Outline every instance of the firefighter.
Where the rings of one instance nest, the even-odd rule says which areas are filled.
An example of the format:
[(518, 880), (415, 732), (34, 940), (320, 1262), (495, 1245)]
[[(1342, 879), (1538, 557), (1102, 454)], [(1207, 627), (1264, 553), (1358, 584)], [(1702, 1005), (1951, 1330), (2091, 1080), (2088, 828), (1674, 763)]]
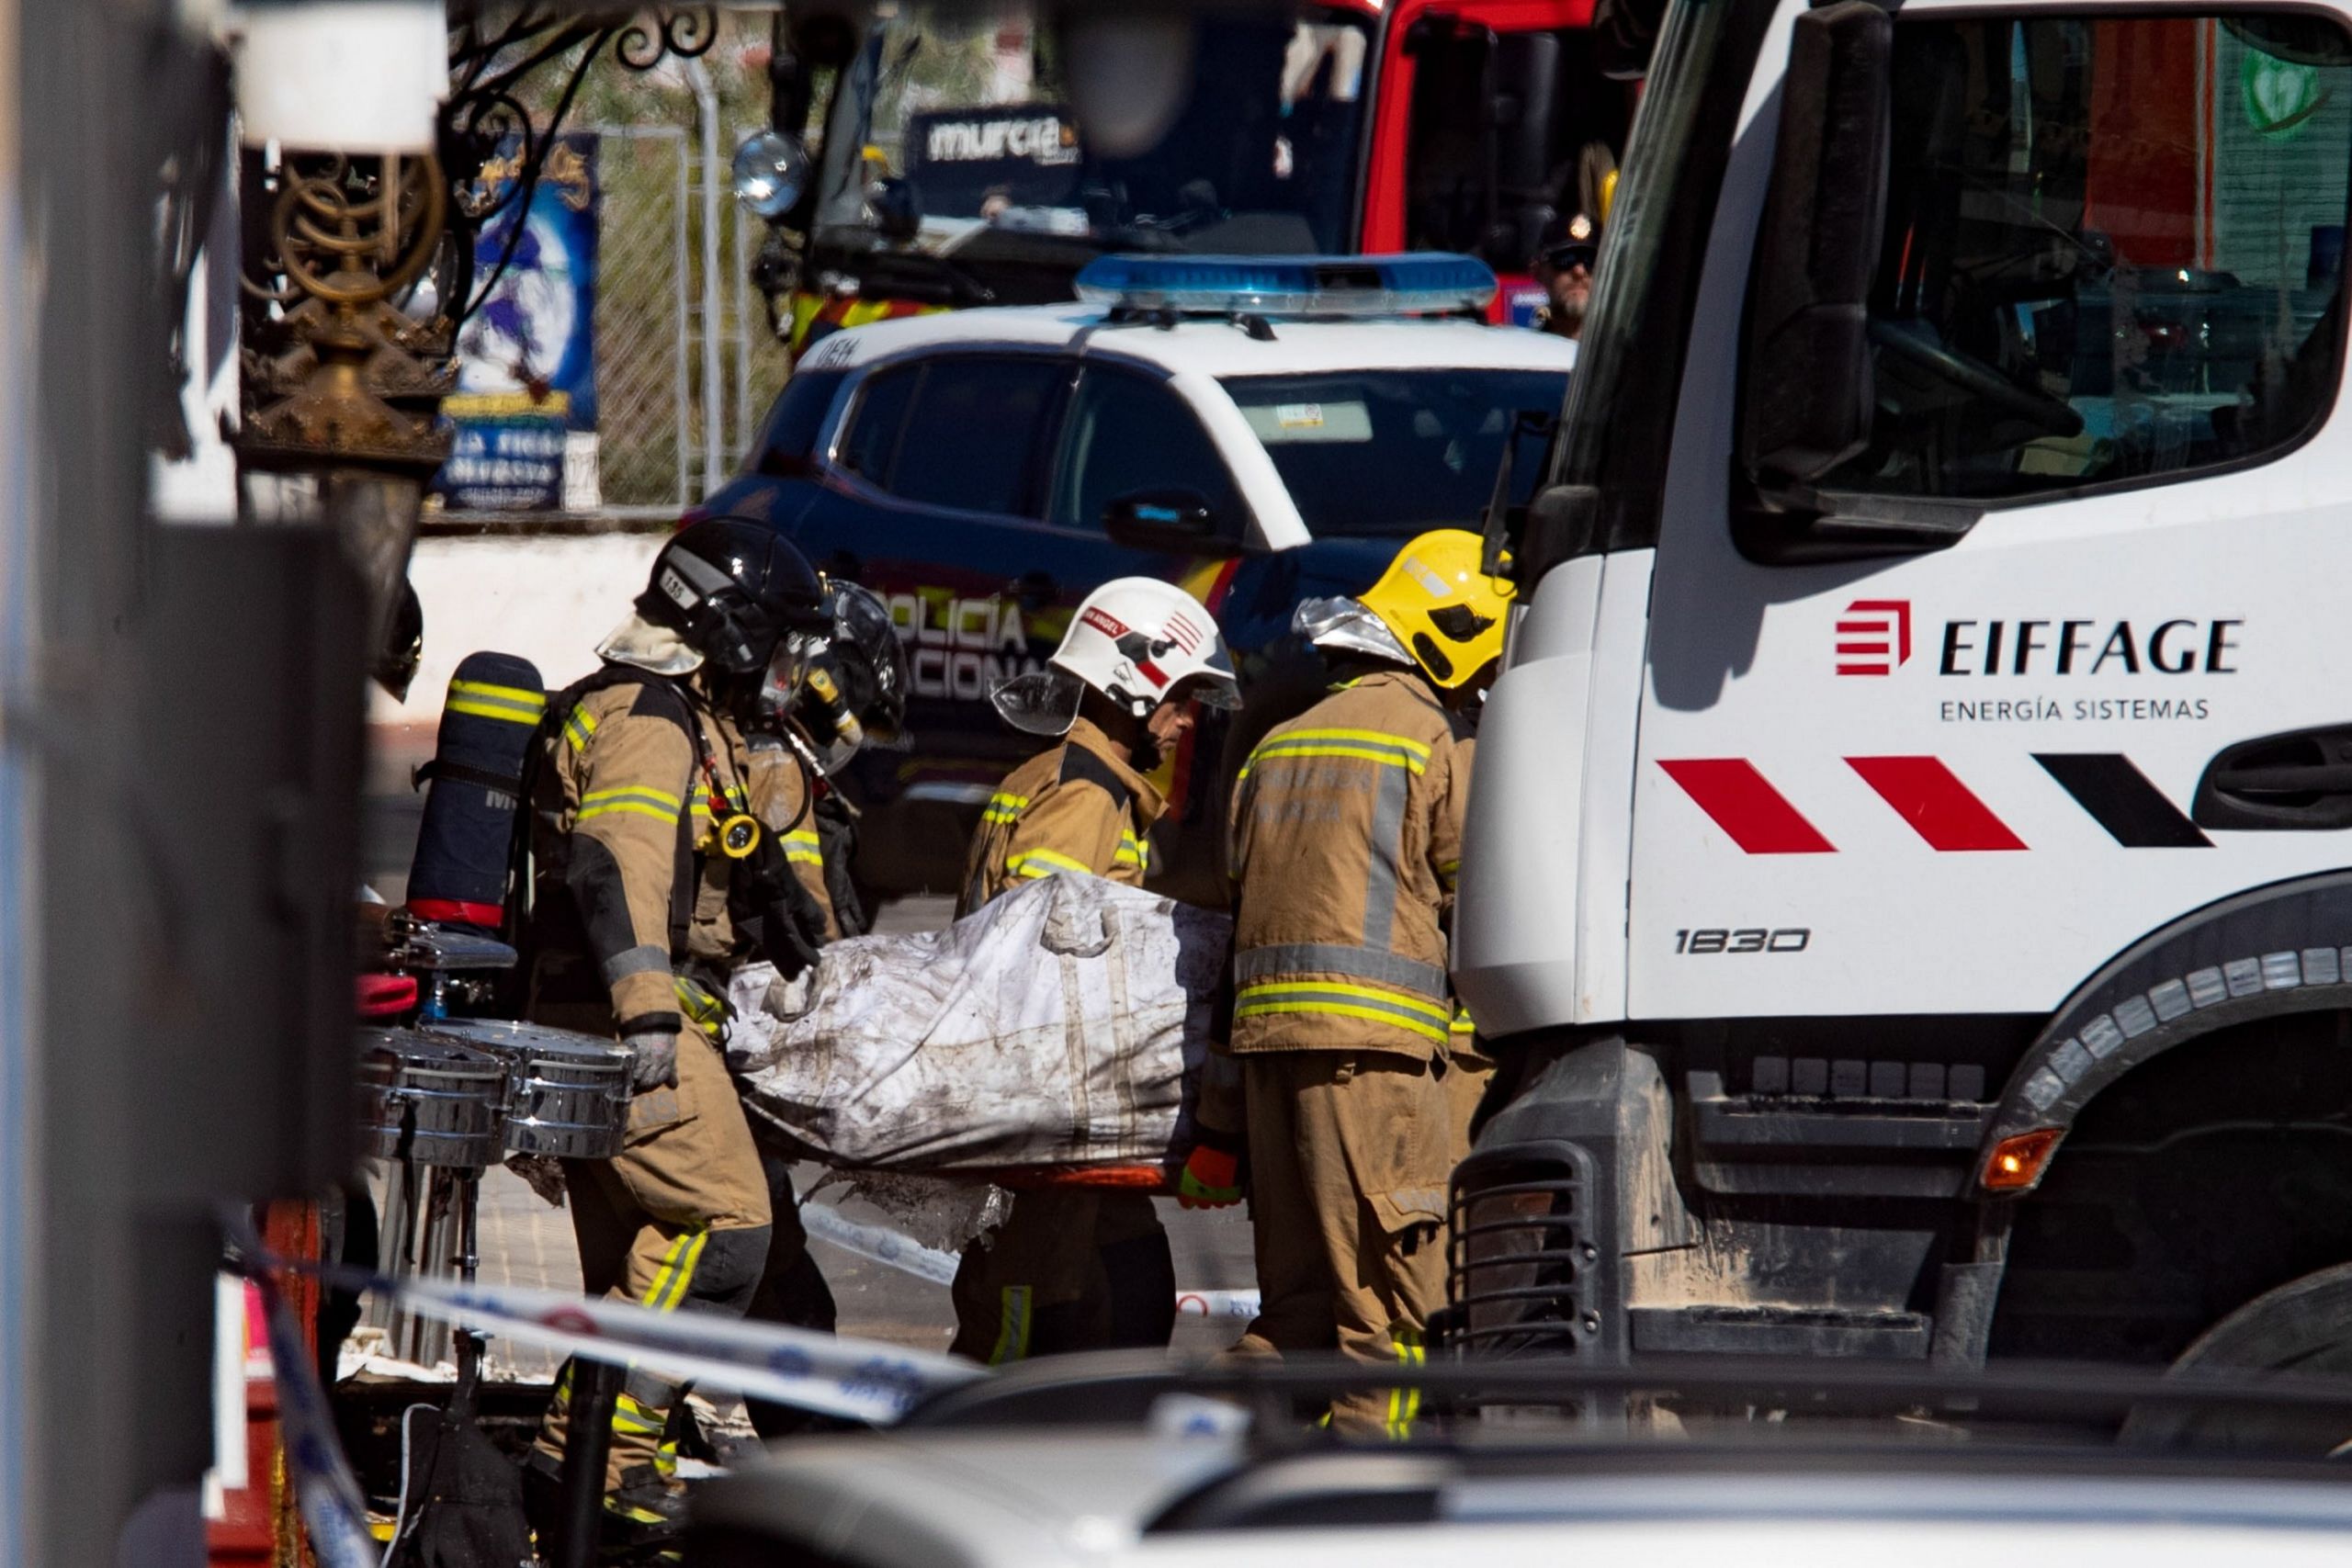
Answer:
[(1595, 141), (1582, 149), (1576, 172), (1577, 201), (1565, 216), (1550, 225), (1532, 264), (1533, 276), (1545, 291), (1546, 302), (1538, 310), (1535, 325), (1541, 330), (1573, 340), (1579, 339), (1590, 299), (1602, 226), (1613, 197), (1617, 176), (1614, 159), (1606, 144)]
[[(1012, 726), (1062, 741), (1012, 773), (990, 798), (970, 851), (958, 917), (1025, 881), (1066, 871), (1141, 886), (1149, 868), (1148, 833), (1165, 803), (1146, 775), (1194, 723), (1196, 702), (1231, 708), (1238, 690), (1216, 622), (1196, 600), (1169, 582), (1128, 577), (1105, 583), (1084, 599), (1046, 671), (1005, 682), (991, 698)], [(1174, 1320), (1174, 1276), (1167, 1238), (1148, 1195), (1073, 1188), (1023, 1192), (989, 1245), (967, 1245), (951, 1291), (958, 1319), (953, 1351), (993, 1365), (1050, 1353), (1116, 1347), (1166, 1346)]]
[(811, 654), (804, 687), (793, 706), (789, 727), (819, 779), (813, 822), (815, 861), (795, 856), (827, 904), (838, 937), (866, 934), (873, 919), (853, 880), (858, 814), (837, 783), (853, 759), (869, 746), (902, 749), (910, 672), (905, 649), (886, 604), (876, 593), (856, 585), (837, 582), (828, 592), (827, 609), (831, 629)]
[[(1452, 1023), (1445, 944), (1468, 784), (1467, 726), (1459, 710), (1485, 688), (1499, 654), (1509, 591), (1482, 571), (1477, 536), (1449, 529), (1414, 538), (1362, 600), (1317, 600), (1302, 606), (1297, 623), (1330, 663), (1335, 682), (1319, 704), (1267, 733), (1237, 777), (1229, 864), (1237, 888), (1233, 1022), (1227, 1048), (1241, 1062), (1261, 1312), (1236, 1350), (1246, 1356), (1337, 1348), (1357, 1360), (1419, 1362), (1423, 1327), (1444, 1293), (1444, 1194), (1462, 1118), (1446, 1082)], [(1335, 1400), (1332, 1419), (1344, 1429), (1406, 1435), (1416, 1401), (1394, 1392)]]
[[(829, 630), (808, 649), (799, 688), (763, 693), (763, 728), (750, 736), (752, 804), (805, 898), (796, 901), (798, 918), (784, 940), (800, 943), (809, 963), (821, 944), (865, 931), (869, 923), (849, 877), (855, 818), (832, 781), (863, 747), (895, 742), (903, 721), (910, 669), (885, 604), (862, 586), (829, 582), (821, 610)], [(777, 1225), (763, 1271), (746, 1314), (751, 1319), (833, 1332), (837, 1305), (799, 1225), (790, 1153), (762, 1146), (760, 1155)], [(838, 1424), (782, 1404), (753, 1399), (745, 1404), (760, 1437), (772, 1439)]]
[[(797, 1215), (775, 1215), (748, 1122), (719, 1055), (725, 975), (747, 941), (741, 886), (761, 863), (776, 864), (775, 836), (753, 813), (745, 723), (755, 716), (762, 690), (793, 690), (805, 639), (821, 632), (820, 580), (797, 552), (764, 525), (714, 518), (682, 528), (660, 551), (632, 615), (598, 649), (603, 669), (550, 699), (545, 739), (529, 780), (537, 886), (525, 938), (532, 1018), (552, 1025), (618, 1036), (635, 1055), (625, 1150), (611, 1161), (566, 1163), (567, 1180), (585, 1290), (655, 1307), (742, 1314), (760, 1280), (776, 1224), (799, 1247)], [(681, 1512), (670, 1419), (682, 1402), (677, 1384), (631, 1371), (618, 1397), (605, 1479), (607, 1525), (625, 1537), (661, 1537), (674, 1531)], [(571, 1367), (566, 1368), (531, 1458), (535, 1513), (551, 1506), (567, 1435)], [(789, 874), (767, 878), (765, 934), (779, 967), (798, 967), (806, 946), (783, 940), (810, 923)]]

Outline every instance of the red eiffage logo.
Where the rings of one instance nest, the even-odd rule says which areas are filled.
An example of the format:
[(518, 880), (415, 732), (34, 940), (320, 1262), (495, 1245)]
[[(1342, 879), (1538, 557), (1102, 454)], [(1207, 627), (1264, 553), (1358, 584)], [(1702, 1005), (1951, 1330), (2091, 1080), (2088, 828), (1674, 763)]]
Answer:
[(1899, 600), (1858, 599), (1849, 604), (1836, 623), (1836, 673), (1840, 676), (1887, 676), (1908, 660), (1912, 653), (1910, 602)]

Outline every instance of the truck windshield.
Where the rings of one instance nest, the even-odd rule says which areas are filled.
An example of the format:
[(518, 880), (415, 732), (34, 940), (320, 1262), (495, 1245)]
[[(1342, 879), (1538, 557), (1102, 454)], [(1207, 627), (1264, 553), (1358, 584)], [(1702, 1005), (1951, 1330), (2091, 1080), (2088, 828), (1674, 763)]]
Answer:
[(1565, 371), (1425, 369), (1231, 378), (1220, 382), (1267, 450), (1311, 532), (1319, 536), (1409, 536), (1434, 527), (1476, 527), (1490, 500), (1506, 438), (1515, 430), (1513, 502), (1524, 502), (1537, 478), (1553, 413), (1563, 400), (1568, 378)]
[(1109, 157), (1090, 148), (1063, 96), (1052, 38), (1033, 10), (916, 5), (876, 22), (859, 58), (847, 69), (826, 128), (819, 229), (837, 241), (872, 225), (865, 196), (873, 180), (893, 176), (910, 187), (921, 214), (917, 247), (951, 253), (1000, 235), (1043, 236), (1129, 248), (1231, 253), (1328, 252), (1339, 248), (1351, 221), (1370, 32), (1363, 21), (1310, 7), (1293, 18), (1206, 12), (1199, 18), (1191, 97), (1156, 144), (1136, 156)]

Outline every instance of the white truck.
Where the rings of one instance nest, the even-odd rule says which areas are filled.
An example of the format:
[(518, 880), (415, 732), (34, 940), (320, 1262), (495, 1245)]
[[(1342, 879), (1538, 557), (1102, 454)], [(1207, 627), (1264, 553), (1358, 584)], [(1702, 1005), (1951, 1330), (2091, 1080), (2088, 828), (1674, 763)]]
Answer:
[(2352, 642), (2332, 574), (2352, 564), (2352, 423), (2336, 396), (2345, 363), (2344, 247), (2352, 175), (2352, 12), (2341, 4), (2142, 6), (2097, 0), (1672, 1), (1666, 8), (1547, 483), (1509, 531), (1521, 604), (1483, 727), (1453, 954), (1457, 987), (1504, 1065), (1456, 1183), (1449, 1337), (1470, 1352), (1838, 1354), (1972, 1364), (2013, 1354), (2278, 1367), (2344, 1364), (2352, 1199)]

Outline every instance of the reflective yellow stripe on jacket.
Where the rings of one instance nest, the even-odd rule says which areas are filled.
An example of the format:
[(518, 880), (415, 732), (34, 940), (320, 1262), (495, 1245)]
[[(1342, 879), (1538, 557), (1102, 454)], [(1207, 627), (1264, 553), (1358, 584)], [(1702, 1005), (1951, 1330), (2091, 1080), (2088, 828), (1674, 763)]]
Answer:
[(584, 822), (601, 816), (617, 813), (642, 815), (674, 826), (684, 803), (679, 795), (645, 786), (628, 786), (588, 792), (582, 797), (577, 821)]
[(1280, 732), (1259, 744), (1237, 778), (1245, 778), (1261, 762), (1282, 758), (1341, 757), (1407, 768), (1414, 775), (1424, 773), (1430, 755), (1429, 745), (1408, 737), (1373, 730), (1348, 728), (1313, 728)]
[(1123, 829), (1119, 847), (1114, 855), (1115, 863), (1135, 866), (1138, 871), (1148, 872), (1149, 843), (1128, 829)]
[(1067, 871), (1080, 874), (1091, 874), (1091, 868), (1076, 859), (1050, 850), (1035, 848), (1012, 853), (1006, 860), (1006, 870), (1012, 874), (1025, 878), (1040, 878), (1058, 871)]
[(814, 829), (799, 829), (782, 835), (782, 844), (788, 862), (820, 866), (822, 863), (820, 837)]

